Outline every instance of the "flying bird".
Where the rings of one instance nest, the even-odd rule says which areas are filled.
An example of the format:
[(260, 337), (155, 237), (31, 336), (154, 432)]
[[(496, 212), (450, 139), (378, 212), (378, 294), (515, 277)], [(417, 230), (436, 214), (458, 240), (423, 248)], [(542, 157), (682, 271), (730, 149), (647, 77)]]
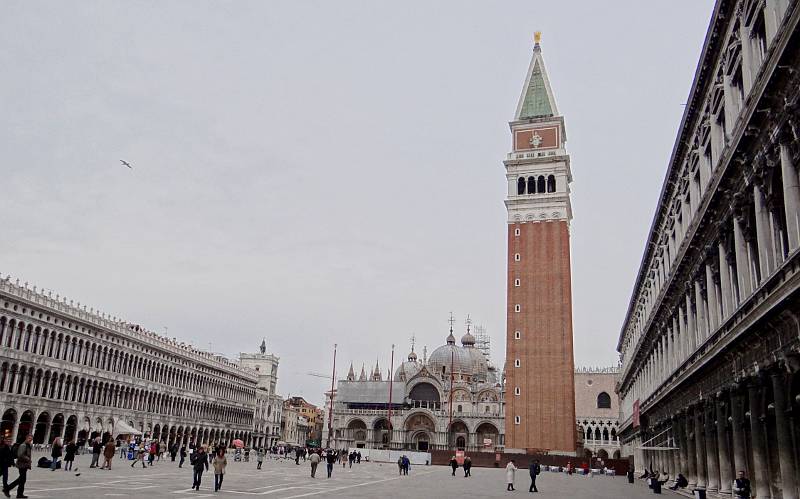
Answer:
[(128, 167), (128, 168), (132, 169), (132, 168), (131, 164), (125, 161), (120, 159), (120, 161), (123, 165)]

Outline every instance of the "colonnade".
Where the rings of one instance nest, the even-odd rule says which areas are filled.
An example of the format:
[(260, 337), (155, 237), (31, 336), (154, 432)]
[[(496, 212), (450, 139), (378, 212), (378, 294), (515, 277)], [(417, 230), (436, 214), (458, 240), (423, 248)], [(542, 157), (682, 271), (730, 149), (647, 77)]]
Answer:
[[(741, 382), (702, 401), (679, 409), (671, 417), (648, 429), (646, 434), (655, 435), (666, 432), (666, 439), (660, 441), (667, 444), (658, 450), (636, 450), (637, 468), (650, 467), (668, 475), (673, 482), (680, 472), (688, 479), (690, 489), (698, 488), (730, 495), (733, 481), (739, 471), (744, 471), (751, 481), (754, 494), (759, 498), (797, 499), (800, 495), (798, 488), (798, 438), (800, 434), (800, 421), (792, 415), (800, 409), (800, 394), (798, 374), (788, 375), (786, 370), (775, 366)], [(646, 442), (646, 437), (640, 437), (638, 445)]]

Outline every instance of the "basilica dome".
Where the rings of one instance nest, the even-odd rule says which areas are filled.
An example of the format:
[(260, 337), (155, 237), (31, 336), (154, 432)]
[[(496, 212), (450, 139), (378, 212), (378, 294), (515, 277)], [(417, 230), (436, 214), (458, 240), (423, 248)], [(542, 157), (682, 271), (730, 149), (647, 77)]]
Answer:
[(447, 339), (446, 345), (440, 346), (433, 351), (428, 361), (429, 371), (437, 376), (449, 376), (452, 364), (453, 373), (471, 376), (473, 372), (473, 360), (469, 353), (463, 348), (456, 345), (455, 338), (451, 332)]
[(394, 381), (408, 381), (421, 370), (421, 364), (417, 362), (417, 356), (413, 349), (408, 356), (408, 360), (402, 363), (395, 372), (394, 377)]

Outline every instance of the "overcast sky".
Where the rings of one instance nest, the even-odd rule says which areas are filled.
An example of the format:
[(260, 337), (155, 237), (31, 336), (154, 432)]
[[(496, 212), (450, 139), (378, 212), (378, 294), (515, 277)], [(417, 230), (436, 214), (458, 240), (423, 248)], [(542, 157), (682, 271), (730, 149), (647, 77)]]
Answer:
[(330, 371), (333, 342), (339, 342), (339, 374), (351, 363), (388, 367), (391, 343), (397, 343), (398, 361), (408, 354), (411, 334), (431, 351), (446, 340), (449, 312), (456, 314), (458, 338), (467, 312), (491, 333), (494, 363), (503, 366), (505, 324), (505, 179), (502, 161), (510, 146), (509, 128), (531, 56), (533, 31), (543, 30), (543, 52), (560, 111), (565, 116), (573, 174), (572, 252), (576, 365), (615, 365), (615, 346), (713, 5), (711, 0), (603, 2), (391, 2), (11, 1), (0, 5), (0, 205), (2, 209), (0, 271), (174, 337), (231, 356), (256, 349), (264, 336), (270, 350), (281, 357), (278, 390), (284, 395), (302, 395), (319, 404), (328, 381), (305, 373)]

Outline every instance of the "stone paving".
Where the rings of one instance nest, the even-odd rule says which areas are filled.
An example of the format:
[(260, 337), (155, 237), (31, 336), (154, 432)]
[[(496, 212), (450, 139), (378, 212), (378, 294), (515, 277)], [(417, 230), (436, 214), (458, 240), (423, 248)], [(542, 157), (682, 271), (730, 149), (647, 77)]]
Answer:
[[(310, 465), (301, 460), (299, 467), (290, 460), (265, 460), (262, 470), (257, 470), (255, 462), (230, 462), (221, 492), (213, 493), (214, 471), (204, 473), (200, 492), (191, 490), (192, 471), (187, 462), (181, 470), (167, 458), (146, 469), (134, 468), (115, 457), (112, 471), (87, 468), (91, 456), (81, 454), (76, 461), (79, 473), (34, 468), (29, 474), (26, 493), (31, 499), (42, 498), (76, 499), (112, 497), (134, 497), (155, 498), (264, 496), (285, 499), (310, 497), (385, 498), (434, 498), (439, 499), (473, 497), (484, 498), (527, 496), (529, 483), (526, 470), (517, 471), (515, 492), (506, 492), (505, 471), (498, 469), (473, 468), (471, 478), (464, 478), (461, 470), (452, 478), (449, 468), (437, 466), (412, 466), (409, 476), (398, 476), (396, 464), (363, 463), (350, 469), (336, 466), (332, 478), (327, 480), (324, 464), (320, 465), (315, 479), (310, 479)], [(651, 496), (650, 492), (642, 482), (630, 486), (623, 477), (585, 477), (543, 472), (537, 481), (541, 497), (556, 498), (634, 498)], [(14, 479), (18, 473), (12, 468), (9, 479)], [(664, 496), (678, 497), (665, 489)]]

